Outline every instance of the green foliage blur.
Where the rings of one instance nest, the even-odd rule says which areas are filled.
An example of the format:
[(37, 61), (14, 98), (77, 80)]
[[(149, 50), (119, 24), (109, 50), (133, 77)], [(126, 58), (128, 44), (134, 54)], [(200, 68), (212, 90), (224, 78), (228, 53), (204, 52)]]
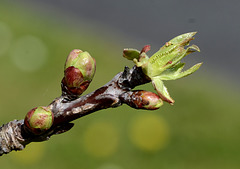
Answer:
[[(18, 168), (48, 169), (53, 168), (63, 169), (67, 168), (76, 169), (154, 169), (158, 168), (165, 169), (228, 169), (237, 169), (240, 165), (240, 125), (239, 121), (240, 117), (239, 111), (240, 109), (238, 92), (231, 91), (228, 87), (211, 80), (209, 75), (201, 74), (201, 68), (197, 72), (186, 78), (176, 81), (172, 81), (166, 84), (171, 95), (176, 101), (175, 105), (171, 106), (166, 103), (159, 110), (151, 111), (136, 110), (124, 105), (114, 109), (103, 110), (74, 121), (75, 125), (71, 131), (58, 136), (54, 136), (48, 141), (40, 143), (32, 143), (20, 152), (13, 152), (0, 158), (1, 168), (7, 169)], [(36, 14), (33, 10), (8, 3), (0, 2), (0, 79), (1, 84), (0, 91), (0, 123), (4, 124), (14, 119), (23, 119), (28, 111), (34, 107), (47, 105), (56, 97), (60, 95), (60, 82), (63, 76), (63, 68), (66, 57), (71, 50), (77, 48), (88, 51), (96, 60), (97, 70), (91, 85), (85, 94), (98, 88), (112, 79), (114, 75), (123, 70), (125, 65), (132, 66), (131, 62), (122, 57), (122, 52), (118, 47), (118, 40), (105, 35), (98, 34), (97, 29), (91, 29), (85, 24), (70, 22), (64, 23), (59, 19), (53, 20)], [(137, 88), (153, 91), (152, 85), (148, 84)]]

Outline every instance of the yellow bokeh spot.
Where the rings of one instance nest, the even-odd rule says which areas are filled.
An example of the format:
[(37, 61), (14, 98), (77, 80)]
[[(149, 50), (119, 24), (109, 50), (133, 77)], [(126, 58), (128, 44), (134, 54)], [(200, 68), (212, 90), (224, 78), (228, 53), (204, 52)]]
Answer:
[(84, 138), (83, 139), (84, 143), (83, 143), (85, 150), (86, 148), (87, 153), (95, 157), (106, 157), (110, 156), (115, 153), (118, 147), (119, 141), (119, 135), (117, 130), (113, 124), (108, 122), (94, 122), (96, 123), (92, 123), (86, 130), (84, 134)]
[(117, 165), (109, 163), (110, 164), (105, 164), (97, 168), (98, 169), (123, 169), (123, 168)]
[(31, 143), (25, 147), (22, 151), (12, 152), (11, 157), (12, 155), (13, 160), (18, 163), (24, 165), (30, 165), (34, 164), (38, 162), (42, 159), (43, 155), (44, 155), (45, 149), (44, 143)]
[(150, 113), (146, 113), (148, 114), (141, 114), (136, 117), (135, 117), (130, 125), (130, 134), (129, 132), (130, 139), (133, 143), (135, 145), (143, 151), (154, 152), (164, 148), (167, 144), (169, 139), (169, 130), (168, 126), (166, 122), (163, 118), (156, 114)]

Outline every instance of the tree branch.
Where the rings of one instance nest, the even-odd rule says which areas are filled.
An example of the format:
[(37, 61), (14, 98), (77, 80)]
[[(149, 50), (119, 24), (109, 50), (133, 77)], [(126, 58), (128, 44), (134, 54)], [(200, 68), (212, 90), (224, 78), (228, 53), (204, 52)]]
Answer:
[[(54, 100), (51, 104), (46, 107), (38, 107), (34, 108), (28, 112), (24, 120), (15, 120), (3, 125), (0, 129), (0, 156), (8, 153), (14, 150), (22, 150), (28, 144), (32, 142), (38, 142), (47, 140), (53, 135), (63, 133), (70, 130), (73, 126), (72, 121), (84, 116), (102, 109), (118, 107), (124, 103), (136, 109), (156, 110), (163, 104), (163, 100), (173, 105), (174, 101), (170, 96), (162, 80), (175, 80), (189, 75), (196, 71), (200, 67), (202, 63), (196, 64), (189, 69), (182, 72), (184, 64), (180, 62), (182, 58), (189, 54), (201, 50), (195, 45), (188, 46), (186, 49), (184, 47), (189, 44), (196, 32), (191, 32), (185, 34), (179, 35), (168, 42), (158, 51), (150, 57), (146, 54), (150, 49), (149, 45), (144, 46), (141, 51), (134, 49), (124, 49), (123, 56), (128, 59), (133, 61), (136, 65), (131, 69), (125, 67), (124, 71), (119, 73), (109, 82), (100, 88), (91, 93), (80, 97), (81, 94), (86, 90), (93, 78), (96, 68), (95, 59), (91, 57), (88, 52), (84, 52), (78, 49), (71, 51), (65, 63), (64, 72), (64, 76), (61, 83), (62, 91), (62, 95)], [(158, 94), (152, 92), (141, 90), (137, 91), (131, 90), (137, 86), (143, 84), (151, 82)]]
[(78, 98), (72, 98), (67, 95), (63, 95), (55, 99), (49, 106), (54, 115), (54, 122), (51, 128), (39, 136), (31, 133), (25, 128), (24, 124), (24, 120), (15, 120), (8, 123), (4, 125), (0, 128), (0, 155), (6, 154), (14, 150), (22, 150), (28, 144), (32, 142), (36, 142), (48, 140), (52, 135), (59, 134), (69, 130), (74, 126), (70, 122), (84, 116), (102, 109), (118, 107), (125, 103), (125, 104), (129, 104), (130, 100), (123, 96), (136, 86), (150, 82), (149, 78), (143, 73), (141, 68), (134, 66), (131, 70), (126, 66), (124, 72), (119, 73), (109, 82), (100, 88), (89, 94), (82, 96)]

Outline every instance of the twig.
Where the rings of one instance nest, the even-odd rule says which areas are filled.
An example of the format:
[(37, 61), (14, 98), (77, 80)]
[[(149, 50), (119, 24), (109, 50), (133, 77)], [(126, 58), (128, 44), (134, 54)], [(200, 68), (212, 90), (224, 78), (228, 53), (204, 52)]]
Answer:
[(125, 97), (123, 97), (126, 93), (130, 92), (134, 87), (142, 84), (150, 82), (147, 76), (142, 72), (141, 68), (134, 67), (130, 70), (126, 66), (124, 72), (119, 73), (109, 82), (100, 88), (93, 92), (75, 99), (68, 98), (68, 95), (64, 95), (57, 98), (52, 102), (49, 106), (54, 115), (54, 122), (51, 128), (44, 133), (40, 135), (35, 135), (26, 130), (24, 126), (24, 120), (15, 120), (8, 123), (4, 125), (0, 128), (0, 155), (6, 154), (14, 150), (22, 150), (28, 144), (32, 142), (36, 142), (48, 140), (52, 135), (59, 134), (69, 130), (74, 126), (70, 122), (74, 120), (89, 114), (97, 111), (101, 109), (112, 108), (120, 106), (124, 103), (129, 104), (130, 101)]
[[(100, 88), (91, 93), (80, 97), (81, 94), (86, 90), (93, 78), (96, 68), (95, 59), (91, 57), (88, 52), (84, 52), (78, 49), (73, 50), (69, 55), (66, 61), (64, 71), (64, 77), (61, 84), (62, 90), (62, 95), (54, 100), (51, 104), (46, 107), (36, 107), (28, 112), (24, 120), (15, 120), (3, 125), (0, 129), (0, 156), (8, 153), (14, 150), (22, 150), (28, 144), (32, 142), (39, 142), (48, 140), (53, 135), (60, 134), (70, 130), (73, 126), (72, 121), (84, 116), (102, 109), (119, 107), (124, 103), (136, 109), (141, 109), (154, 110), (162, 106), (164, 100), (172, 105), (174, 101), (170, 96), (162, 80), (175, 80), (189, 75), (196, 71), (200, 67), (202, 63), (196, 64), (189, 69), (182, 72), (184, 64), (180, 62), (182, 58), (189, 54), (201, 50), (195, 45), (191, 45), (185, 49), (184, 47), (189, 44), (196, 32), (190, 32), (176, 37), (169, 41), (154, 54), (150, 57), (146, 54), (150, 49), (150, 45), (146, 45), (141, 51), (134, 49), (124, 49), (123, 56), (128, 59), (133, 61), (136, 65), (131, 69), (125, 67), (124, 71), (119, 73), (109, 82)], [(158, 95), (152, 92), (141, 90), (136, 91), (132, 90), (135, 87), (152, 81), (152, 83)]]

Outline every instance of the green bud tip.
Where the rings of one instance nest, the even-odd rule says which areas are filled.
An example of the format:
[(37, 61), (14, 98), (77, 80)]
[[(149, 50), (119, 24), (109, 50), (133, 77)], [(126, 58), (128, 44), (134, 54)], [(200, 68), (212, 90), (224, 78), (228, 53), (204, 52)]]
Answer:
[(83, 51), (79, 49), (75, 49), (71, 51), (68, 56), (65, 63), (64, 70), (69, 67), (72, 66), (73, 66), (73, 65), (78, 59), (78, 55), (83, 52)]

